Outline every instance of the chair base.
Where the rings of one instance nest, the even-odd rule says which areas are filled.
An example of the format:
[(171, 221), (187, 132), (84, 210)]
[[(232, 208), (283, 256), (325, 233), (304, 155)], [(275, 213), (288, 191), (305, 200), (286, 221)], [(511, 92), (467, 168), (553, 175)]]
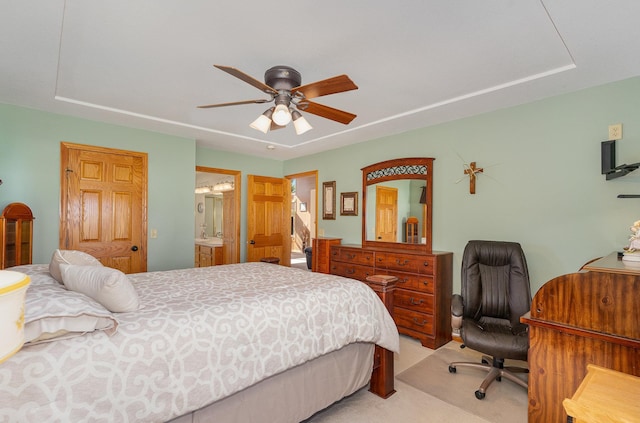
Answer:
[(496, 380), (501, 381), (502, 376), (503, 377), (527, 389), (528, 389), (528, 383), (517, 377), (514, 373), (528, 373), (529, 369), (518, 367), (504, 367), (504, 359), (486, 356), (482, 356), (482, 363), (472, 362), (453, 362), (449, 364), (449, 373), (456, 373), (457, 367), (468, 367), (486, 370), (488, 374), (483, 381), (478, 389), (475, 393), (476, 399), (483, 399), (485, 396), (487, 388)]

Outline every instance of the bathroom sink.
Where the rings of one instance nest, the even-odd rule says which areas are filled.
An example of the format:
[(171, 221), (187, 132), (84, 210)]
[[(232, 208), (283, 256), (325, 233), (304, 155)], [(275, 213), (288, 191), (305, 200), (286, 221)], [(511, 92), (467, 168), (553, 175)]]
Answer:
[(207, 245), (223, 245), (223, 240), (220, 238), (196, 238), (195, 241), (196, 244)]

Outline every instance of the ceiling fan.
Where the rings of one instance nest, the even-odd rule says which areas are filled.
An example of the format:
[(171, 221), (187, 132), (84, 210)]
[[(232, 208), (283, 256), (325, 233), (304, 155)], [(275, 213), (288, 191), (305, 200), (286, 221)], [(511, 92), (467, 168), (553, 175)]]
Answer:
[(358, 89), (354, 82), (346, 75), (341, 75), (300, 86), (302, 80), (299, 72), (288, 66), (281, 65), (272, 67), (265, 72), (264, 83), (235, 68), (221, 65), (214, 65), (215, 67), (232, 75), (270, 95), (270, 99), (259, 99), (198, 106), (198, 108), (212, 108), (236, 105), (269, 103), (273, 100), (275, 105), (267, 110), (250, 124), (251, 127), (266, 133), (270, 130), (282, 128), (292, 120), (297, 134), (302, 134), (312, 128), (298, 110), (303, 111), (348, 125), (357, 115), (310, 101), (310, 99), (327, 95)]

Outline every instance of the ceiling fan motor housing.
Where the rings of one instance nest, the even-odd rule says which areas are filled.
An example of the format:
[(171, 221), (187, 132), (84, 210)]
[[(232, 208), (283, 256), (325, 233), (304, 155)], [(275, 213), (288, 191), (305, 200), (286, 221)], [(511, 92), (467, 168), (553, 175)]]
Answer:
[(271, 87), (278, 91), (284, 90), (289, 91), (292, 89), (301, 85), (301, 74), (296, 70), (288, 66), (280, 65), (271, 68), (266, 71), (264, 76), (266, 85)]

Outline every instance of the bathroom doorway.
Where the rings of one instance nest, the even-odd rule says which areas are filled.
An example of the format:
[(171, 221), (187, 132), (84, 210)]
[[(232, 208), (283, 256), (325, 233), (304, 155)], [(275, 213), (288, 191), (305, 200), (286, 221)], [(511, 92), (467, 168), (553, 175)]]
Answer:
[[(196, 266), (202, 266), (198, 258), (199, 245), (221, 250), (221, 254), (212, 258), (211, 265), (220, 264), (231, 264), (239, 262), (240, 254), (240, 205), (241, 171), (197, 166), (196, 172), (194, 208), (194, 237), (196, 245), (194, 250), (196, 255), (195, 260)], [(208, 260), (205, 265), (209, 265)]]
[(308, 269), (307, 258), (310, 259), (312, 239), (316, 237), (317, 229), (317, 171), (311, 171), (284, 176), (291, 181), (292, 198), (291, 211), (291, 266)]

